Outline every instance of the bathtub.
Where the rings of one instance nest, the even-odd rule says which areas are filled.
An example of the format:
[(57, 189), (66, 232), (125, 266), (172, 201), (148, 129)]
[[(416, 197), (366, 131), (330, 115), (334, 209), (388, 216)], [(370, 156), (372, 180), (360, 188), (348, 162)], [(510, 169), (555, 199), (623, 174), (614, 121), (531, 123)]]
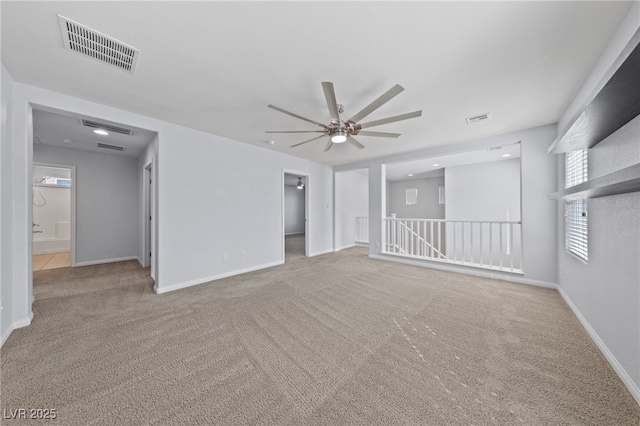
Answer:
[(53, 236), (42, 233), (33, 233), (33, 254), (41, 254), (61, 252), (70, 251), (70, 222), (57, 222), (55, 225), (55, 230)]

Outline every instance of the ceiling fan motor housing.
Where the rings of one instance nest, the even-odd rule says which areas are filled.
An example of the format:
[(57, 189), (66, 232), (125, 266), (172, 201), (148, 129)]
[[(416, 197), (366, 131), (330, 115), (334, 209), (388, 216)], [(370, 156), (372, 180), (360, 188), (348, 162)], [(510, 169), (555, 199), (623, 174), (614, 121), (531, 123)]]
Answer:
[(330, 123), (326, 125), (275, 106), (270, 104), (268, 107), (283, 113), (319, 126), (324, 130), (296, 131), (267, 131), (267, 133), (321, 133), (321, 135), (295, 144), (290, 147), (295, 147), (329, 136), (330, 140), (325, 148), (325, 152), (330, 150), (333, 144), (347, 142), (359, 149), (363, 149), (365, 147), (353, 137), (357, 135), (392, 138), (400, 137), (398, 133), (363, 131), (362, 129), (395, 122), (421, 116), (422, 110), (363, 123), (359, 122), (404, 90), (398, 83), (347, 121), (341, 121), (340, 116), (344, 111), (344, 106), (336, 102), (334, 87), (331, 82), (322, 82), (324, 92), (331, 119)]

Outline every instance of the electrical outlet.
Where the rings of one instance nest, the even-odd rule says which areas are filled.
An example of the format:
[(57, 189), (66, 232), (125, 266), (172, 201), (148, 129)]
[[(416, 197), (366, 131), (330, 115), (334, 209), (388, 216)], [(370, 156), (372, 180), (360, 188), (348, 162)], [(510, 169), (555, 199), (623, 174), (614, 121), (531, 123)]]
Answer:
[(246, 252), (245, 250), (241, 250), (240, 253), (241, 258), (245, 258), (246, 256)]
[(223, 261), (227, 261), (229, 260), (229, 256), (228, 253), (223, 253)]

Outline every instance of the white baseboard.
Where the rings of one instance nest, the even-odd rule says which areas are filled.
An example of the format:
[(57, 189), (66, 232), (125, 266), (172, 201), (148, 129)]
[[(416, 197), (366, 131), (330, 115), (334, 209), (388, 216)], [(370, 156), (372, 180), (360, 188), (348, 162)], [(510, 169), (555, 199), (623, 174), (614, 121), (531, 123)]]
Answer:
[(583, 327), (617, 374), (625, 385), (635, 400), (640, 406), (640, 388), (629, 375), (606, 345), (579, 310), (566, 293), (560, 286), (558, 290), (564, 300), (578, 319)]
[(228, 277), (242, 274), (283, 264), (283, 261), (280, 260), (275, 262), (269, 263), (224, 273), (202, 278), (181, 283), (161, 288), (154, 284), (154, 290), (157, 294), (161, 294), (185, 288), (206, 283)]
[(334, 250), (333, 249), (329, 249), (327, 250), (320, 251), (318, 252), (314, 252), (309, 254), (308, 257), (312, 257), (326, 254), (334, 252)]
[(13, 322), (1, 336), (0, 339), (0, 347), (2, 347), (6, 341), (13, 331), (19, 328), (25, 327), (31, 324), (33, 317), (33, 312), (31, 312), (27, 318)]
[(131, 256), (127, 257), (109, 259), (106, 259), (91, 261), (80, 262), (76, 262), (76, 267), (83, 266), (88, 266), (93, 265), (110, 263), (123, 261), (134, 260), (139, 260), (137, 256)]
[(334, 251), (334, 252), (338, 252), (345, 249), (353, 247), (357, 246), (356, 245), (355, 243), (352, 244), (343, 246), (335, 248)]
[(459, 273), (481, 277), (495, 279), (523, 284), (531, 285), (548, 288), (558, 289), (558, 285), (555, 283), (525, 278), (518, 274), (511, 274), (494, 271), (484, 270), (476, 268), (468, 268), (463, 266), (451, 265), (439, 263), (408, 259), (400, 256), (390, 256), (382, 254), (369, 254), (369, 257), (374, 259), (406, 264), (451, 272)]
[(369, 243), (367, 242), (360, 242), (356, 241), (355, 244), (355, 246), (365, 247), (369, 247)]
[(285, 233), (285, 236), (298, 235), (305, 234), (305, 231), (300, 231), (302, 232), (295, 232), (289, 233)]
[(13, 324), (12, 324), (2, 333), (0, 343), (0, 347), (2, 347), (8, 338), (11, 334), (13, 332), (14, 328)]

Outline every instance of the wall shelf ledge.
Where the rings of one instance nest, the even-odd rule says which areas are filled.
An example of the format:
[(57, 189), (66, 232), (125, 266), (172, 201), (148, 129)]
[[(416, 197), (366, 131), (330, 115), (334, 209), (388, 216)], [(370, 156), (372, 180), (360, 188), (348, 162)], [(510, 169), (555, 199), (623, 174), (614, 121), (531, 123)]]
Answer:
[(549, 195), (549, 199), (566, 200), (573, 200), (594, 198), (640, 191), (640, 163), (639, 163), (597, 178), (592, 179), (572, 187), (558, 191)]

